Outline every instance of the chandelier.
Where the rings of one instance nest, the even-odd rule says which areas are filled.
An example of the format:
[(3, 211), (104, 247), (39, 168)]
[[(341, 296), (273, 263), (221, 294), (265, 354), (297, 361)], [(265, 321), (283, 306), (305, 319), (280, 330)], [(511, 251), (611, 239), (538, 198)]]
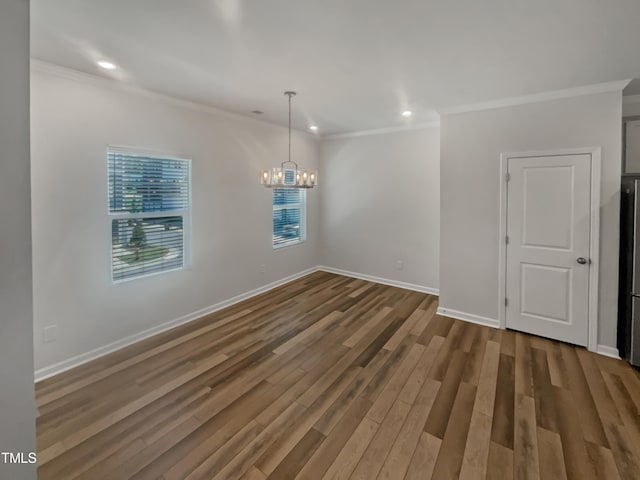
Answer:
[(289, 112), (289, 145), (288, 160), (281, 163), (280, 167), (276, 167), (269, 169), (262, 169), (260, 175), (261, 184), (268, 188), (313, 188), (317, 183), (317, 171), (300, 170), (297, 163), (291, 160), (291, 98), (297, 94), (292, 91), (287, 91), (283, 94), (288, 96)]

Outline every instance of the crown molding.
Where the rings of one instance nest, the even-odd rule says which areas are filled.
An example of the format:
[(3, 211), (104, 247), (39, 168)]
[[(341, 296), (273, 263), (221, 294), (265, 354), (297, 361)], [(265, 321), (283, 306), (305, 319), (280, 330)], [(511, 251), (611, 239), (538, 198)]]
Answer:
[(640, 95), (631, 95), (627, 96), (623, 96), (623, 105), (639, 104), (640, 102)]
[[(286, 126), (260, 119), (255, 118), (193, 101), (183, 99), (127, 83), (121, 80), (103, 77), (54, 64), (38, 59), (32, 58), (30, 62), (32, 71), (48, 74), (69, 80), (92, 85), (113, 90), (135, 94), (160, 101), (171, 106), (208, 114), (214, 116), (246, 122), (269, 126), (287, 130)], [(318, 135), (302, 130), (291, 128), (297, 133), (317, 141), (321, 140)]]
[[(122, 91), (143, 96), (161, 101), (172, 106), (205, 113), (219, 117), (228, 118), (286, 129), (287, 127), (274, 123), (232, 112), (200, 103), (187, 100), (147, 89), (118, 80), (80, 71), (41, 60), (32, 57), (31, 62), (32, 71), (43, 73), (78, 82), (118, 91)], [(439, 121), (426, 123), (391, 127), (372, 130), (367, 130), (324, 136), (293, 128), (295, 132), (318, 141), (326, 139), (355, 137), (429, 128), (439, 127)]]
[(437, 111), (441, 115), (448, 115), (508, 107), (575, 97), (602, 93), (615, 92), (621, 92), (628, 85), (631, 80), (622, 80), (596, 84), (554, 91), (549, 91), (536, 94), (506, 98), (466, 105), (440, 109)]
[[(104, 88), (136, 94), (161, 101), (172, 106), (205, 113), (220, 117), (279, 128), (286, 128), (285, 126), (200, 103), (157, 92), (111, 78), (107, 78), (50, 63), (42, 60), (31, 58), (31, 70), (83, 83), (95, 85)], [(501, 108), (594, 94), (621, 91), (629, 84), (630, 80), (622, 80), (536, 94), (517, 97), (512, 97), (472, 104), (441, 109), (437, 110), (440, 115), (447, 115)], [(396, 133), (405, 131), (420, 130), (440, 127), (440, 120), (430, 122), (388, 127), (328, 135), (319, 135), (298, 129), (292, 129), (297, 133), (317, 141)], [(631, 104), (640, 103), (640, 94), (623, 97), (624, 104)]]
[(367, 130), (357, 131), (338, 134), (320, 136), (322, 140), (328, 140), (348, 138), (394, 133), (407, 131), (428, 129), (433, 128), (440, 128), (440, 120), (416, 124), (389, 127)]

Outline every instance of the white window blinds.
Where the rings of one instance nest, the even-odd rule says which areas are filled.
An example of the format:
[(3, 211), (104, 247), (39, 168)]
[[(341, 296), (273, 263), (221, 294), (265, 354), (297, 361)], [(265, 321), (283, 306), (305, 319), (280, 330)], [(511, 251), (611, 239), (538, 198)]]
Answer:
[(185, 266), (185, 235), (188, 230), (190, 202), (190, 161), (185, 159), (167, 158), (139, 154), (109, 149), (108, 154), (108, 196), (112, 245), (111, 263), (113, 281), (120, 281), (179, 268)]
[(279, 189), (277, 188), (273, 190), (273, 234), (272, 243), (274, 248), (277, 248), (302, 242), (306, 240), (306, 190), (294, 188), (285, 188)]

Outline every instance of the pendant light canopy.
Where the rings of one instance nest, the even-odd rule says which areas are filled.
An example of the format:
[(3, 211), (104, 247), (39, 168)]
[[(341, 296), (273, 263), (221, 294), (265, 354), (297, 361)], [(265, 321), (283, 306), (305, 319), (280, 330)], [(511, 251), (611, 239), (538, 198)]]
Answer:
[(317, 171), (300, 170), (297, 163), (291, 160), (291, 98), (297, 94), (292, 91), (287, 91), (283, 93), (288, 97), (289, 111), (289, 143), (288, 160), (281, 163), (280, 167), (261, 170), (260, 177), (261, 184), (268, 188), (313, 188), (317, 183)]

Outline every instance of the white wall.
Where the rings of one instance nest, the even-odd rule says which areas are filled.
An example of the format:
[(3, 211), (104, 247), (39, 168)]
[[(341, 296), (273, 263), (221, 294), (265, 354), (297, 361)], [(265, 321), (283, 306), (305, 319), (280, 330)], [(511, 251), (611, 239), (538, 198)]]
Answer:
[[(438, 288), (439, 264), (439, 128), (429, 128), (417, 130), (326, 140), (322, 144), (321, 199), (322, 263), (326, 266), (434, 289)], [(396, 270), (396, 260), (404, 261), (404, 270)]]
[(640, 95), (632, 95), (634, 96), (623, 97), (623, 109), (622, 114), (624, 117), (631, 116), (640, 116)]
[(498, 320), (498, 272), (499, 194), (500, 186), (499, 163), (501, 153), (579, 147), (602, 146), (602, 156), (599, 318), (599, 344), (616, 347), (620, 176), (621, 172), (621, 93), (599, 94), (476, 112), (446, 115), (441, 118), (441, 224), (440, 306)]
[[(444, 116), (441, 129), (435, 128), (324, 140), (320, 146), (310, 135), (294, 132), (293, 157), (305, 166), (320, 168), (320, 188), (308, 191), (308, 239), (306, 244), (274, 251), (271, 247), (271, 193), (256, 183), (259, 168), (278, 164), (286, 156), (286, 129), (226, 113), (190, 108), (174, 101), (49, 67), (36, 66), (32, 77), (32, 159), (35, 339), (37, 370), (52, 365), (320, 264), (343, 270), (440, 291), (442, 307), (497, 320), (498, 314), (499, 155), (503, 152), (594, 146), (603, 146), (599, 344), (615, 346), (616, 326), (621, 94), (609, 93)], [(109, 279), (110, 224), (106, 211), (106, 148), (110, 143), (190, 155), (193, 159), (193, 267), (185, 270), (115, 285)], [(58, 325), (58, 341), (43, 344), (42, 327)], [(401, 271), (395, 267), (399, 259), (405, 264)], [(266, 264), (266, 273), (260, 274), (260, 264)]]
[[(0, 2), (0, 125), (0, 249), (0, 452), (28, 453), (35, 451), (35, 409), (33, 375), (31, 239), (29, 156), (29, 0), (9, 0)], [(0, 479), (35, 479), (35, 465), (7, 464), (0, 457)]]
[[(308, 190), (308, 237), (306, 243), (277, 250), (271, 248), (272, 192), (259, 185), (259, 168), (279, 165), (287, 155), (287, 129), (223, 112), (193, 110), (153, 95), (144, 95), (107, 82), (71, 78), (55, 69), (35, 66), (32, 78), (32, 170), (35, 345), (35, 366), (38, 370), (161, 324), (317, 265), (318, 189)], [(107, 214), (106, 148), (110, 143), (189, 155), (192, 160), (192, 268), (114, 285), (110, 279), (110, 221)], [(319, 148), (313, 136), (294, 132), (292, 157), (304, 166), (317, 168)], [(58, 340), (43, 344), (42, 327), (56, 324)], [(266, 273), (260, 274), (260, 264), (266, 265)]]

